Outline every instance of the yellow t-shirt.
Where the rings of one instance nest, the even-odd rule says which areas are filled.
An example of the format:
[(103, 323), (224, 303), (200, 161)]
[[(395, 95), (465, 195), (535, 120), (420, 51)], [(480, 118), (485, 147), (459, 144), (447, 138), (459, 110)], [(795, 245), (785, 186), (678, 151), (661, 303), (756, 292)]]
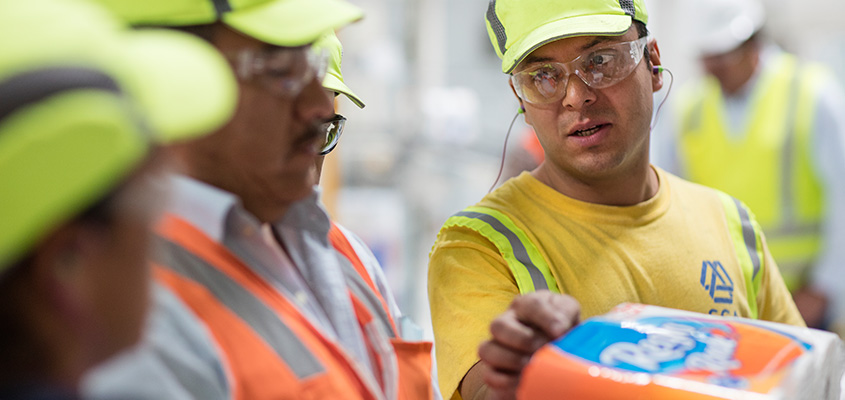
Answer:
[[(586, 203), (567, 197), (542, 183), (528, 173), (521, 174), (484, 198), (476, 205), (492, 208), (506, 214), (533, 242), (547, 261), (559, 289), (580, 301), (582, 319), (604, 313), (622, 302), (642, 303), (711, 314), (751, 317), (745, 280), (729, 230), (724, 207), (718, 191), (688, 182), (655, 168), (660, 183), (658, 193), (651, 199), (633, 206), (621, 207)], [(456, 389), (466, 373), (478, 360), (478, 345), (489, 337), (489, 325), (494, 318), (505, 311), (519, 290), (508, 265), (492, 243), (475, 231), (460, 226), (442, 229), (429, 257), (429, 292), (441, 392), (459, 399)], [(804, 326), (803, 322), (763, 241), (764, 255), (760, 271), (762, 284), (756, 297), (759, 319)]]

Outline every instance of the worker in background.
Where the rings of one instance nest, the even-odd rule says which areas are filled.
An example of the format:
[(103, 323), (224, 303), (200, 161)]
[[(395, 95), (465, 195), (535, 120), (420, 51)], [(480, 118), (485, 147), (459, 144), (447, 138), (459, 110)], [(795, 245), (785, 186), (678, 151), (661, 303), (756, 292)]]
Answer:
[[(204, 42), (178, 32), (129, 32), (105, 11), (91, 4), (59, 0), (28, 0), (24, 2), (0, 2), (0, 122), (0, 348), (0, 399), (74, 399), (83, 373), (139, 340), (147, 309), (150, 280), (147, 258), (151, 221), (156, 219), (161, 190), (149, 182), (162, 169), (155, 142), (181, 140), (222, 124), (234, 109), (234, 78), (220, 55)], [(172, 93), (184, 92), (181, 104), (172, 100)]]
[(766, 41), (761, 31), (765, 21), (764, 8), (758, 0), (712, 0), (696, 5), (696, 18), (702, 24), (694, 36), (706, 77), (686, 88), (682, 95), (674, 133), (662, 136), (656, 146), (657, 156), (668, 169), (692, 181), (722, 190), (746, 203), (755, 214), (766, 236), (771, 252), (808, 326), (831, 329), (845, 335), (845, 281), (839, 278), (845, 274), (845, 192), (845, 117), (842, 112), (845, 106), (840, 86), (824, 66), (798, 59)]
[[(335, 248), (328, 238), (330, 220), (318, 202), (314, 186), (317, 180), (316, 159), (326, 146), (327, 122), (333, 118), (332, 101), (321, 85), (326, 66), (325, 52), (314, 52), (310, 45), (324, 34), (361, 18), (361, 10), (342, 0), (265, 0), (240, 3), (204, 0), (137, 2), (126, 0), (100, 0), (135, 25), (171, 26), (203, 37), (227, 57), (239, 80), (238, 110), (228, 124), (205, 138), (167, 148), (181, 172), (168, 180), (174, 193), (157, 231), (157, 248), (153, 258), (156, 282), (179, 301), (158, 303), (148, 341), (139, 351), (91, 377), (91, 394), (123, 398), (223, 398), (246, 399), (314, 398), (375, 399), (428, 398), (432, 397), (430, 343), (413, 343), (402, 340), (377, 291), (347, 251)], [(190, 309), (191, 318), (173, 317), (179, 305)], [(138, 375), (165, 379), (153, 387)]]
[[(518, 313), (560, 299), (577, 299), (582, 319), (601, 314), (624, 302), (651, 304), (709, 314), (748, 317), (804, 326), (751, 212), (740, 202), (721, 192), (685, 181), (649, 164), (649, 148), (653, 93), (664, 85), (658, 46), (648, 35), (645, 1), (577, 0), (500, 0), (490, 3), (486, 16), (489, 35), (528, 124), (534, 128), (546, 156), (541, 166), (506, 182), (475, 205), (447, 219), (430, 254), (429, 289), (441, 392), (456, 399), (513, 398), (521, 371), (537, 347), (566, 331), (566, 320), (577, 320), (577, 307), (561, 307), (549, 313), (527, 317)], [(520, 302), (531, 295), (544, 295), (544, 300), (527, 307)], [(543, 326), (558, 327), (550, 330), (536, 328)], [(556, 324), (543, 323), (557, 317)]]
[[(396, 335), (407, 340), (422, 341), (422, 329), (400, 310), (390, 289), (379, 261), (362, 239), (345, 227), (332, 220), (328, 235), (333, 247), (344, 254), (359, 271), (360, 275), (377, 296), (389, 319), (393, 321), (393, 327)], [(344, 81), (341, 68), (342, 60), (342, 44), (334, 32), (329, 32), (311, 46), (316, 50), (327, 52), (329, 57), (328, 66), (322, 85), (327, 91), (330, 97), (335, 98), (342, 94), (358, 107), (363, 109), (365, 104), (349, 87)], [(335, 109), (336, 113), (326, 124), (326, 138), (316, 163), (318, 184), (319, 183), (325, 157), (335, 149), (339, 143), (346, 121), (345, 117), (337, 113), (337, 103)], [(420, 388), (409, 397), (414, 398), (430, 398), (428, 388)], [(441, 398), (436, 382), (436, 375), (432, 375), (431, 394), (437, 399)], [(423, 341), (418, 346), (425, 346)], [(432, 363), (431, 371), (435, 371)]]
[[(366, 243), (355, 234), (335, 221), (331, 221), (331, 227), (329, 231), (329, 237), (337, 249), (339, 244), (344, 250), (353, 250), (346, 258), (357, 259), (356, 265), (359, 264), (365, 268), (367, 274), (362, 274), (378, 295), (390, 317), (400, 330), (405, 325), (405, 330), (414, 329), (415, 325), (400, 311), (392, 293), (388, 287), (386, 278), (379, 262)], [(356, 106), (362, 109), (366, 106), (361, 99), (354, 93), (344, 81), (341, 68), (342, 54), (342, 44), (334, 32), (329, 32), (311, 46), (317, 51), (327, 51), (329, 58), (328, 67), (323, 82), (323, 86), (327, 91), (329, 96), (336, 99), (341, 94), (347, 98)], [(346, 118), (337, 112), (338, 107), (336, 103), (335, 108), (335, 114), (326, 124), (326, 137), (325, 144), (316, 160), (317, 178), (318, 184), (322, 175), (322, 170), (325, 159), (338, 145), (346, 123)], [(412, 332), (403, 332), (403, 337), (412, 334)]]

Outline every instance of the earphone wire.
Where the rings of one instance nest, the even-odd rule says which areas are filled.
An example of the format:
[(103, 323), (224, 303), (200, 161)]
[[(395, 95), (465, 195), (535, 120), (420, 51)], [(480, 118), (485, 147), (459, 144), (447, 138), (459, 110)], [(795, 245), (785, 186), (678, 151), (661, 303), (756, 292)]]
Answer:
[(663, 99), (660, 103), (655, 113), (654, 119), (650, 128), (651, 132), (657, 124), (660, 113), (670, 94), (673, 86), (674, 80), (674, 76), (671, 70), (667, 69), (669, 68), (660, 67), (660, 71), (664, 72), (668, 72), (670, 77), (669, 86), (667, 89), (666, 94)]
[(522, 114), (522, 109), (516, 113), (511, 122), (506, 135), (504, 142), (500, 165), (496, 179), (493, 184), (488, 191), (489, 194), (496, 186), (502, 175), (504, 166), (507, 148), (508, 140), (515, 122), (520, 114)]

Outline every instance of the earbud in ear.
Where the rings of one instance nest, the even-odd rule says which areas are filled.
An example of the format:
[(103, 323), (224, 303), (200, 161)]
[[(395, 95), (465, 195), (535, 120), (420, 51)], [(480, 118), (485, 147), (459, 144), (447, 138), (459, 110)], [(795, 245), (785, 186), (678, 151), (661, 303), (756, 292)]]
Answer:
[(525, 112), (525, 108), (523, 104), (520, 104), (520, 106), (518, 112), (520, 114), (526, 113)]
[(653, 74), (656, 74), (664, 71), (664, 68), (662, 66), (658, 65), (653, 67)]

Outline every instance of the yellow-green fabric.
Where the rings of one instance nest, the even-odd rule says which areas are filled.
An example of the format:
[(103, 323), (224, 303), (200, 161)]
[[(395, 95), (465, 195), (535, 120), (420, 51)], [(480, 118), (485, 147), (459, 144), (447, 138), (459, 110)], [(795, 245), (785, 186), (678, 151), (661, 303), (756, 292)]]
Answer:
[(269, 44), (286, 47), (296, 47), (311, 44), (327, 31), (338, 29), (363, 17), (363, 13), (361, 9), (345, 0), (143, 0), (92, 0), (104, 5), (121, 18), (133, 25), (162, 26), (182, 26), (206, 24), (221, 21), (228, 26), (248, 36)]
[(644, 0), (577, 0), (559, 1), (537, 0), (490, 0), (485, 17), (488, 34), (496, 53), (502, 60), (502, 72), (511, 73), (516, 66), (532, 52), (546, 43), (569, 37), (582, 36), (618, 36), (626, 33), (634, 20), (647, 24), (648, 14)]
[(471, 229), (479, 233), (494, 244), (506, 262), (517, 283), (521, 295), (539, 290), (548, 290), (555, 293), (560, 293), (548, 264), (543, 256), (530, 240), (522, 229), (516, 226), (510, 218), (494, 209), (486, 207), (470, 207), (452, 216), (444, 223), (443, 228), (460, 227)]
[[(720, 192), (684, 181), (655, 167), (661, 185), (655, 198), (630, 207), (614, 207), (581, 202), (563, 195), (540, 182), (528, 173), (524, 173), (483, 198), (476, 206), (493, 209), (505, 215), (521, 230), (547, 262), (557, 287), (580, 302), (582, 319), (604, 313), (621, 302), (634, 302), (721, 315), (754, 316), (754, 307), (759, 318), (796, 325), (803, 323), (760, 234), (752, 232), (752, 248), (759, 250), (758, 284), (747, 281), (743, 268), (747, 268), (748, 249), (741, 229), (737, 232), (733, 213), (739, 213), (735, 204), (728, 209)], [(489, 323), (505, 310), (520, 290), (511, 268), (496, 246), (476, 230), (459, 226), (442, 228), (430, 254), (429, 271), (429, 294), (441, 391), (446, 397), (453, 396), (463, 376), (477, 361), (477, 346), (489, 336)], [(753, 225), (753, 216), (749, 211), (747, 224)], [(752, 307), (748, 300), (754, 296), (756, 301)]]
[(105, 10), (88, 1), (76, 0), (0, 1), (0, 164), (0, 271), (17, 261), (54, 230), (110, 192), (144, 160), (152, 142), (167, 143), (205, 135), (225, 123), (234, 111), (236, 103), (236, 81), (225, 59), (209, 44), (193, 36), (170, 30), (132, 30)]
[(795, 57), (782, 53), (762, 72), (751, 98), (745, 131), (738, 134), (728, 132), (721, 89), (715, 79), (707, 79), (684, 99), (685, 111), (682, 118), (679, 159), (683, 160), (688, 179), (724, 191), (746, 203), (754, 212), (767, 237), (772, 254), (780, 267), (788, 287), (794, 291), (802, 286), (807, 270), (822, 247), (820, 225), (824, 209), (823, 187), (812, 164), (810, 147), (812, 138), (816, 93), (825, 76), (824, 70), (814, 65), (798, 65)]
[(149, 146), (147, 138), (129, 112), (125, 101), (115, 94), (94, 90), (78, 90), (74, 92), (52, 97), (0, 121), (0, 197), (2, 201), (0, 212), (3, 228), (0, 232), (0, 272), (38, 242), (48, 232), (105, 195), (132, 171), (145, 156)]
[(170, 30), (132, 30), (124, 23), (90, 1), (76, 0), (29, 0), (2, 2), (0, 9), (0, 82), (22, 73), (36, 69), (63, 67), (79, 67), (96, 69), (112, 77), (140, 111), (155, 137), (165, 141), (174, 141), (204, 135), (226, 123), (235, 110), (237, 97), (236, 80), (226, 60), (209, 44), (193, 36)]
[(323, 87), (333, 92), (343, 94), (349, 98), (354, 104), (360, 108), (364, 108), (365, 104), (346, 84), (343, 78), (341, 64), (342, 66), (342, 56), (343, 52), (341, 43), (335, 32), (331, 31), (322, 36), (322, 37), (312, 44), (312, 48), (316, 51), (326, 51), (328, 54), (328, 64), (326, 74), (322, 83)]

